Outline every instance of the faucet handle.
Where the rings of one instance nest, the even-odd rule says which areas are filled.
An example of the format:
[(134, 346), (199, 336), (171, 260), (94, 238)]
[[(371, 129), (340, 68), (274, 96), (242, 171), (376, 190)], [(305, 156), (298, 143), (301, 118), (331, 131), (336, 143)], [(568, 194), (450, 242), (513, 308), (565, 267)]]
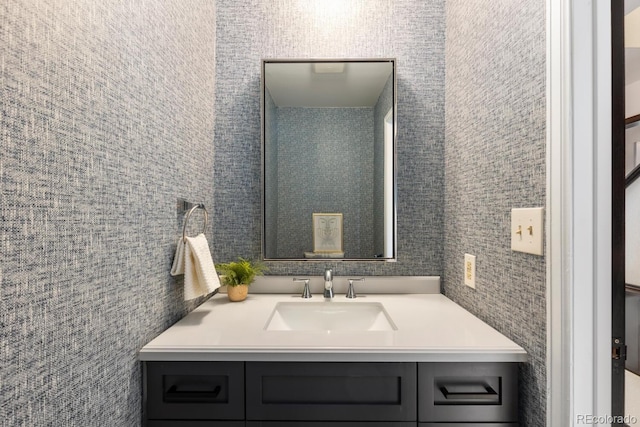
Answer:
[(348, 289), (346, 294), (346, 298), (350, 298), (352, 299), (357, 297), (354, 287), (353, 282), (358, 281), (364, 281), (364, 277), (360, 277), (362, 278), (348, 279), (349, 286), (348, 284)]
[(303, 292), (301, 296), (301, 298), (311, 298), (312, 296), (310, 292), (309, 285), (309, 279), (307, 278), (293, 278), (294, 283), (295, 282), (304, 282), (304, 287)]

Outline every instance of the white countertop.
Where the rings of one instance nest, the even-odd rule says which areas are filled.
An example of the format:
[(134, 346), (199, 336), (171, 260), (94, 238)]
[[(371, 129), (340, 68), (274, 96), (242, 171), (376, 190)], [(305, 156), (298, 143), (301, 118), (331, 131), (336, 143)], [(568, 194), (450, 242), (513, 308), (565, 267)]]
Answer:
[(226, 294), (215, 295), (141, 349), (138, 359), (146, 361), (229, 361), (279, 361), (412, 362), (520, 362), (528, 360), (525, 350), (441, 294), (359, 294), (355, 300), (346, 299), (343, 294), (336, 294), (334, 301), (355, 304), (363, 302), (380, 302), (398, 328), (394, 331), (341, 331), (266, 331), (265, 327), (277, 302), (323, 302), (322, 295), (314, 294), (312, 299), (302, 299), (299, 294), (250, 294), (245, 301), (233, 303), (228, 301)]

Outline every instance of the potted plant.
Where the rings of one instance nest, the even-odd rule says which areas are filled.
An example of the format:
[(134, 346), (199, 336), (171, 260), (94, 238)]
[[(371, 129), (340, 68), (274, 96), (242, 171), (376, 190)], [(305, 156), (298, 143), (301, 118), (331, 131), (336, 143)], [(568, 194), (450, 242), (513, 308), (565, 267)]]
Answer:
[(262, 263), (256, 262), (252, 262), (240, 257), (237, 261), (226, 263), (216, 264), (215, 268), (221, 275), (221, 281), (223, 285), (227, 286), (227, 293), (230, 301), (242, 301), (247, 298), (248, 287), (254, 280), (256, 276), (264, 274), (262, 273), (268, 269)]

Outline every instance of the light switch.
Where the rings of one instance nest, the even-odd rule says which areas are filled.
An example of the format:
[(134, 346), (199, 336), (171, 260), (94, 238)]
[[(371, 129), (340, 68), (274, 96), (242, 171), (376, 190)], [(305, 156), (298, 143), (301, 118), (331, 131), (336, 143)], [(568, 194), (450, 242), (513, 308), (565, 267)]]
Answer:
[(519, 208), (511, 210), (511, 250), (518, 251), (538, 255), (543, 255), (543, 239), (544, 233), (543, 218), (544, 208)]

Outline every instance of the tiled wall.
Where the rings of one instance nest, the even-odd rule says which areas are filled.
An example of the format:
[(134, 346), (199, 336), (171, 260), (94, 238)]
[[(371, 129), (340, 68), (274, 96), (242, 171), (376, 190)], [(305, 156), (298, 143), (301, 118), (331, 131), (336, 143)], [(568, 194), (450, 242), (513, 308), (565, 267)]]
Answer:
[[(519, 344), (528, 352), (529, 360), (520, 370), (521, 426), (545, 426), (546, 390), (546, 340), (545, 257), (510, 251), (510, 208), (545, 206), (545, 6), (542, 0), (521, 1), (516, 8), (511, 0), (447, 0), (446, 73), (445, 212), (445, 248), (444, 293)], [(464, 253), (476, 255), (476, 290), (463, 286)]]
[(370, 258), (374, 256), (373, 239), (373, 209), (374, 111), (373, 107), (353, 108), (299, 108), (281, 107), (277, 109), (278, 123), (278, 225), (278, 245), (277, 258), (303, 258), (305, 251), (313, 251), (313, 236), (312, 213), (341, 213), (343, 217), (343, 249), (347, 258)]
[(396, 0), (352, 0), (348, 2), (280, 0), (265, 2), (254, 0), (218, 0), (217, 4), (216, 105), (214, 192), (216, 203), (214, 215), (214, 248), (221, 261), (241, 256), (257, 258), (261, 255), (260, 130), (260, 65), (263, 58), (359, 58), (392, 57), (397, 59), (398, 95), (398, 262), (309, 263), (287, 262), (270, 263), (271, 274), (321, 274), (324, 267), (331, 266), (338, 275), (351, 274), (437, 275), (443, 272), (444, 124), (444, 1)]
[(0, 426), (137, 426), (141, 420), (141, 379), (137, 352), (143, 345), (195, 306), (182, 301), (181, 281), (169, 276), (174, 248), (180, 231), (176, 216), (176, 197), (182, 197), (214, 207), (212, 190), (215, 56), (214, 2), (206, 0), (165, 1), (84, 0), (4, 1), (0, 9), (0, 304)]

